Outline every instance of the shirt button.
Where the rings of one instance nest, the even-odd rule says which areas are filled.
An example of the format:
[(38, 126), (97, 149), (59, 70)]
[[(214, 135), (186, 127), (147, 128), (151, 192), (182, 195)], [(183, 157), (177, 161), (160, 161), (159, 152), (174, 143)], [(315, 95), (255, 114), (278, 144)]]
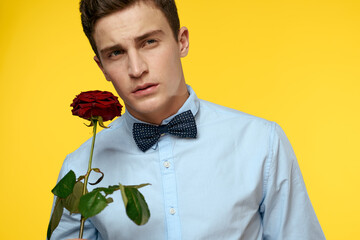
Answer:
[(171, 215), (174, 215), (176, 212), (175, 208), (170, 208), (170, 211), (169, 211)]
[(170, 162), (168, 161), (166, 161), (163, 163), (164, 167), (169, 168), (170, 166)]

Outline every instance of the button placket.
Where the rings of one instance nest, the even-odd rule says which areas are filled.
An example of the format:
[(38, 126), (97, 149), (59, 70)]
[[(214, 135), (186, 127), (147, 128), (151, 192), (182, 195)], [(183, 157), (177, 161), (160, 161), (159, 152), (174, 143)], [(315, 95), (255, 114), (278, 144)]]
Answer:
[(179, 214), (177, 214), (177, 190), (176, 177), (174, 163), (173, 158), (174, 158), (172, 150), (173, 146), (173, 141), (172, 136), (168, 135), (164, 135), (158, 143), (159, 158), (160, 168), (162, 176), (162, 180), (164, 197), (164, 209), (166, 213), (166, 218), (167, 234), (167, 239), (181, 239), (181, 230)]

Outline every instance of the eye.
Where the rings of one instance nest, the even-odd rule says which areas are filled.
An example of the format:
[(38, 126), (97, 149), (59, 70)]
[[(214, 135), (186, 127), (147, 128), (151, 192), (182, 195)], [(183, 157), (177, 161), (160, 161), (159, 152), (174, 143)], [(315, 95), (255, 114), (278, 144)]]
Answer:
[(112, 51), (109, 56), (110, 57), (114, 57), (122, 54), (125, 52), (122, 50), (114, 50), (116, 51)]
[(156, 42), (156, 40), (152, 39), (146, 41), (147, 44), (151, 44)]
[(150, 40), (146, 40), (144, 43), (144, 47), (148, 45), (152, 45), (158, 42), (156, 41), (158, 40), (152, 39), (148, 39)]

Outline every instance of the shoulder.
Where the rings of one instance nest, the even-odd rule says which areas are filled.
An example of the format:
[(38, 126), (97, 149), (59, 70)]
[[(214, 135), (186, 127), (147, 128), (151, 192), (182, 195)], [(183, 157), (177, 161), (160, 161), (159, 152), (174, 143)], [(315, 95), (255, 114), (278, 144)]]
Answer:
[(275, 127), (276, 123), (273, 122), (260, 117), (255, 116), (244, 112), (227, 107), (203, 100), (200, 100), (199, 120), (200, 124), (217, 124), (226, 125), (229, 129), (229, 127), (242, 128), (244, 127), (253, 129), (252, 128), (260, 130), (268, 130)]
[[(110, 143), (114, 141), (119, 136), (123, 136), (127, 134), (128, 129), (122, 126), (125, 125), (123, 117), (119, 117), (107, 126), (108, 128), (101, 129), (96, 135), (96, 150), (99, 151), (103, 149), (108, 147)], [(78, 166), (82, 168), (87, 165), (88, 160), (90, 152), (92, 141), (92, 135), (88, 140), (83, 143), (74, 151), (67, 156), (64, 163), (76, 168)]]

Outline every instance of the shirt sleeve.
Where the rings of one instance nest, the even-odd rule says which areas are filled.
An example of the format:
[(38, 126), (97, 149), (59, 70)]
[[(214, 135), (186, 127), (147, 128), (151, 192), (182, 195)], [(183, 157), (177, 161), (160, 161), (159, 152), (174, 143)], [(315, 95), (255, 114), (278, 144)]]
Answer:
[(313, 208), (307, 193), (305, 185), (299, 166), (292, 148), (285, 134), (278, 124), (273, 123), (270, 138), (270, 143), (268, 165), (265, 173), (264, 192), (264, 199), (260, 207), (260, 212), (263, 218), (264, 238), (266, 240), (284, 239), (289, 240), (296, 240), (300, 239), (307, 240), (320, 240), (325, 239), (324, 235)]
[[(68, 210), (64, 209), (62, 217), (60, 222), (58, 226), (54, 231), (51, 236), (51, 240), (61, 240), (78, 238), (80, 226), (80, 218), (81, 218), (80, 214), (70, 214)], [(83, 238), (89, 240), (100, 240), (103, 238), (98, 237), (98, 233), (96, 229), (89, 219), (86, 219), (84, 227)], [(59, 182), (70, 170), (67, 163), (70, 157), (68, 155), (65, 160), (61, 169), (58, 179)], [(56, 197), (54, 197), (54, 202), (52, 212), (55, 204)]]

